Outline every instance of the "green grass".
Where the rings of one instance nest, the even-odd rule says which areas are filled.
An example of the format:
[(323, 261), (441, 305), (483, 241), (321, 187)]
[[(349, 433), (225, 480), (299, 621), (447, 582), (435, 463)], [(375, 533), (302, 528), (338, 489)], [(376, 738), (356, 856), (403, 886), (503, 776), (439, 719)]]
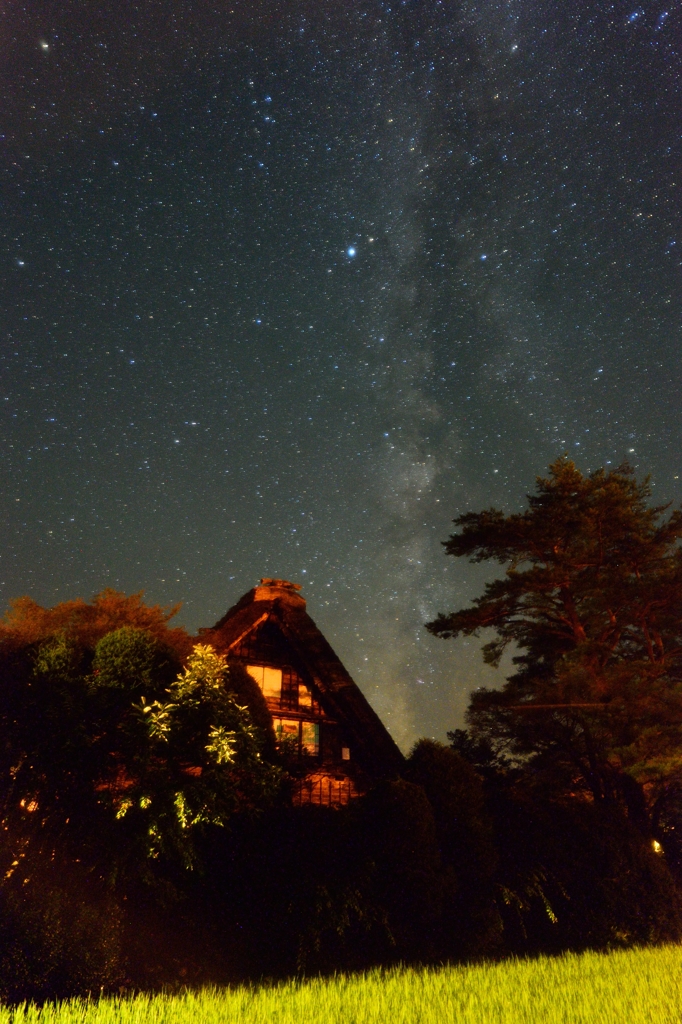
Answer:
[(0, 1008), (0, 1024), (191, 1024), (386, 1024), (554, 1024), (682, 1024), (682, 945), (599, 954), (565, 955), (561, 957), (425, 970), (404, 969), (251, 988), (205, 989), (178, 995), (144, 995), (88, 1001), (76, 1000), (42, 1007)]

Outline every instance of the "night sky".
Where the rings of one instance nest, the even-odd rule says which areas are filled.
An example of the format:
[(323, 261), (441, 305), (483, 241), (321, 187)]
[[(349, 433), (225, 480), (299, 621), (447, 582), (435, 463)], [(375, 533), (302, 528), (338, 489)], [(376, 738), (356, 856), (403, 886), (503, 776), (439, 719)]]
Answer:
[(0, 411), (1, 519), (0, 604), (24, 593), (47, 605), (113, 587), (166, 605), (182, 601), (181, 622), (191, 629), (210, 625), (263, 575), (301, 582), (309, 611), (404, 749), (420, 734), (439, 737), (460, 724), (470, 688), (503, 678), (481, 664), (477, 643), (455, 644), (428, 636), (422, 625), (438, 611), (453, 610), (479, 591), (486, 572), (446, 557), (441, 546), (457, 513), (493, 505), (514, 511), (552, 459), (568, 451), (583, 471), (629, 459), (640, 475), (651, 473), (656, 499), (680, 501), (682, 265), (680, 194), (682, 143), (682, 7), (664, 2), (373, 0), (146, 0), (7, 0), (0, 15)]

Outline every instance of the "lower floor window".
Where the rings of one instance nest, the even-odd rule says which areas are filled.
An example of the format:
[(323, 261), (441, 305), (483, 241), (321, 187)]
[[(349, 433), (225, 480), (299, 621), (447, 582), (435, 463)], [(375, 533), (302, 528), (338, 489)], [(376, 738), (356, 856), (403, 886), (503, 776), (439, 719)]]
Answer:
[(301, 746), (303, 751), (309, 754), (317, 755), (319, 752), (319, 724), (312, 722), (303, 721), (301, 724)]
[(302, 752), (312, 755), (319, 755), (319, 724), (314, 722), (302, 721), (280, 718), (275, 718), (273, 722), (278, 743), (290, 743)]

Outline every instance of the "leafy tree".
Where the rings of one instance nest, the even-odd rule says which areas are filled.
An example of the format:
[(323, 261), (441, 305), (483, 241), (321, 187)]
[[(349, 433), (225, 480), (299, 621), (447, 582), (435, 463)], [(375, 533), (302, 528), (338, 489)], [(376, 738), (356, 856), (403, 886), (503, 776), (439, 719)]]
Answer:
[(127, 596), (111, 589), (106, 589), (94, 597), (89, 603), (81, 599), (64, 602), (46, 609), (26, 595), (11, 602), (9, 610), (0, 622), (0, 652), (23, 647), (44, 641), (56, 635), (64, 635), (85, 648), (93, 649), (102, 637), (122, 627), (130, 627), (143, 630), (175, 651), (180, 658), (187, 657), (193, 646), (193, 640), (182, 627), (169, 627), (169, 622), (178, 612), (180, 605), (164, 609), (158, 605), (150, 606), (143, 602), (143, 592)]
[[(364, 796), (337, 810), (313, 805), (276, 809), (236, 832), (226, 833), (211, 878), (217, 890), (212, 904), (223, 908), (222, 934), (241, 935), (254, 977), (298, 971), (362, 970), (374, 964), (402, 961), (440, 961), (447, 956), (470, 955), (482, 949), (480, 921), (468, 911), (464, 888), (470, 880), (457, 877), (450, 862), (454, 843), (446, 851), (431, 803), (422, 785), (404, 779), (384, 780)], [(456, 792), (454, 799), (466, 817), (478, 801)], [(451, 798), (452, 780), (432, 779), (437, 790), (448, 791), (438, 810)], [(446, 769), (460, 760), (444, 747)], [(442, 837), (458, 832), (452, 822), (443, 822)], [(420, 775), (433, 775), (425, 763), (415, 766)], [(461, 831), (467, 836), (471, 822), (466, 820)], [(463, 774), (470, 779), (474, 775), (465, 764)], [(470, 863), (481, 849), (468, 851)]]
[(493, 829), (482, 779), (469, 762), (453, 750), (432, 740), (422, 739), (413, 748), (407, 762), (407, 778), (424, 789), (433, 811), (443, 869), (451, 874), (452, 883), (447, 893), (449, 900), (444, 920), (443, 945), (449, 955), (467, 956), (494, 951), (499, 942), (500, 920), (495, 905), (493, 884), (498, 857), (494, 842)]
[[(177, 955), (191, 957), (205, 921), (192, 919), (190, 893), (198, 892), (219, 833), (274, 801), (282, 776), (262, 695), (246, 672), (168, 624), (174, 611), (144, 605), (140, 594), (129, 597), (108, 590), (88, 604), (80, 600), (45, 609), (29, 599), (16, 601), (0, 626), (0, 996), (4, 998), (51, 998), (128, 981), (146, 985), (166, 956), (165, 981), (172, 980)], [(171, 951), (148, 953), (161, 921), (177, 940)]]
[(0, 997), (4, 1002), (19, 1002), (29, 998), (36, 1000), (56, 999), (118, 986), (128, 981), (123, 944), (123, 921), (122, 906), (112, 891), (83, 864), (60, 856), (28, 855), (17, 862), (10, 838), (5, 833), (0, 840), (0, 859), (3, 880), (0, 886)]
[(253, 811), (273, 801), (281, 779), (280, 771), (261, 757), (262, 737), (257, 733), (247, 707), (238, 704), (230, 690), (226, 659), (207, 645), (197, 645), (180, 675), (166, 691), (166, 699), (148, 701), (143, 694), (117, 726), (124, 735), (118, 749), (126, 752), (107, 779), (104, 797), (118, 821), (132, 822), (135, 835), (144, 843), (143, 856), (148, 859), (164, 854), (177, 858), (190, 869), (196, 861), (195, 833), (209, 826), (223, 826), (238, 812)]
[[(262, 752), (268, 740), (254, 723), (248, 710), (231, 692), (230, 673), (224, 658), (206, 646), (195, 646), (183, 669), (176, 650), (167, 645), (162, 615), (147, 614), (133, 601), (134, 618), (156, 622), (158, 634), (129, 624), (104, 634), (92, 649), (82, 642), (83, 633), (73, 625), (38, 642), (20, 643), (15, 632), (0, 648), (0, 821), (12, 837), (19, 860), (40, 850), (50, 857), (55, 849), (105, 869), (112, 879), (154, 875), (154, 863), (175, 864), (180, 872), (197, 864), (197, 836), (211, 826), (224, 826), (236, 813), (253, 810), (273, 799), (282, 773)], [(84, 632), (89, 640), (94, 636), (89, 624)]]
[(621, 803), (643, 831), (660, 828), (664, 807), (678, 794), (682, 777), (682, 555), (678, 544), (682, 533), (682, 513), (649, 503), (651, 488), (648, 479), (638, 484), (628, 466), (583, 476), (566, 457), (551, 464), (548, 477), (539, 479), (525, 511), (507, 516), (495, 509), (461, 515), (454, 523), (459, 529), (445, 544), (447, 554), (477, 562), (492, 561), (506, 567), (504, 575), (487, 584), (484, 593), (467, 608), (437, 617), (427, 628), (444, 639), (493, 631), (493, 638), (483, 647), (485, 660), (496, 666), (508, 645), (515, 651), (515, 670), (500, 691), (480, 689), (473, 694), (468, 714), (473, 744), (489, 743), (491, 759), (509, 756), (528, 767), (551, 788), (607, 803)]
[(535, 789), (533, 772), (508, 772), (487, 783), (487, 809), (492, 818), (499, 859), (495, 876), (496, 902), (502, 923), (505, 949), (520, 954), (542, 951), (554, 954), (566, 949), (599, 948), (662, 941), (678, 941), (682, 932), (682, 904), (665, 859), (614, 804), (562, 798)]
[(153, 635), (144, 629), (128, 626), (123, 626), (104, 635), (96, 645), (93, 662), (93, 674), (96, 678), (95, 683), (98, 689), (107, 688), (125, 693), (130, 693), (140, 689), (148, 692), (153, 688), (158, 686), (169, 663), (168, 655)]

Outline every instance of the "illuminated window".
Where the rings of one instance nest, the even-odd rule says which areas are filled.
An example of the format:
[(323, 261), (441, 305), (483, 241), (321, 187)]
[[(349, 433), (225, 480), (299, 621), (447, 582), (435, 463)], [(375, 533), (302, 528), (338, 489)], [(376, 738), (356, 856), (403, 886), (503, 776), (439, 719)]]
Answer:
[(298, 676), (292, 668), (288, 666), (283, 668), (282, 673), (282, 680), (281, 703), (283, 708), (298, 708)]
[(302, 707), (312, 707), (312, 696), (311, 692), (303, 683), (299, 683), (298, 690), (298, 704)]
[(319, 724), (312, 722), (301, 722), (297, 720), (289, 720), (281, 718), (274, 718), (273, 723), (278, 743), (291, 744), (298, 753), (300, 743), (300, 750), (304, 753), (312, 755), (319, 755)]
[(296, 750), (298, 751), (299, 737), (299, 729), (300, 723), (296, 720), (289, 720), (277, 718), (273, 722), (278, 743), (283, 742), (287, 744), (295, 745)]
[(319, 726), (316, 722), (301, 722), (301, 746), (303, 751), (309, 754), (317, 755), (319, 752)]
[(262, 666), (247, 665), (247, 671), (257, 683), (265, 697), (280, 698), (282, 689), (282, 672), (280, 669)]
[(350, 748), (348, 747), (343, 747), (342, 746), (341, 751), (342, 760), (350, 760)]

